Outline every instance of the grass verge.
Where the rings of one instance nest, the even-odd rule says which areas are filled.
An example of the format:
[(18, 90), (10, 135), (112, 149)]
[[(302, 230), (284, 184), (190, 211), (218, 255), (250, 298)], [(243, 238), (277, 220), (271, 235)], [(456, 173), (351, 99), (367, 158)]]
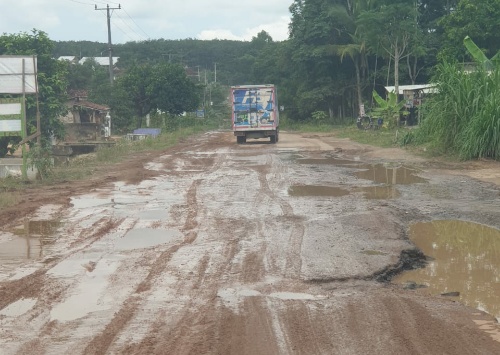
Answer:
[(384, 128), (377, 130), (361, 130), (354, 126), (347, 126), (336, 130), (336, 136), (343, 138), (348, 138), (359, 143), (372, 145), (385, 148), (397, 146), (399, 137), (403, 134), (402, 130), (389, 130)]

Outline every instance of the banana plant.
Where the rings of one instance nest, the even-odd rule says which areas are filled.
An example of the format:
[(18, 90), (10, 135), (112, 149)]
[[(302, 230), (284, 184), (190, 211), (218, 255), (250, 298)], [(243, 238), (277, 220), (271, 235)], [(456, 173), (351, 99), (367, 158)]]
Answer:
[(397, 126), (399, 122), (400, 115), (407, 115), (408, 113), (406, 110), (402, 111), (405, 105), (405, 101), (398, 102), (398, 95), (393, 92), (389, 92), (386, 100), (384, 100), (374, 89), (373, 93), (373, 97), (376, 102), (378, 106), (371, 110), (371, 115), (375, 118), (381, 118), (389, 124), (387, 125), (391, 128)]
[(475, 61), (483, 66), (485, 70), (492, 70), (494, 66), (500, 64), (500, 50), (496, 55), (489, 60), (484, 53), (473, 41), (469, 36), (465, 36), (463, 43)]

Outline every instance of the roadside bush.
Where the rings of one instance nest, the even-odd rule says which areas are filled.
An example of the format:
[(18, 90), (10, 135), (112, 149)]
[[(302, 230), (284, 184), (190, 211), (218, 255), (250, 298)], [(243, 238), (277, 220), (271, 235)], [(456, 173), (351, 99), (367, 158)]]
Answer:
[(458, 155), (463, 159), (471, 159), (485, 157), (500, 159), (500, 70), (499, 66), (490, 71), (480, 67), (474, 72), (465, 72), (461, 66), (457, 64), (443, 63), (438, 66), (434, 80), (437, 84), (437, 92), (426, 104), (426, 117), (423, 121), (417, 137), (419, 144), (428, 142), (438, 150)]
[(327, 113), (323, 111), (316, 111), (312, 113), (312, 118), (314, 123), (315, 122), (317, 124), (321, 124), (326, 122), (327, 121), (329, 117)]
[(36, 168), (38, 173), (37, 178), (43, 180), (47, 178), (50, 174), (53, 168), (53, 163), (50, 146), (46, 145), (40, 145), (36, 144), (30, 148), (28, 155), (29, 165)]
[(412, 144), (415, 142), (415, 138), (416, 134), (412, 131), (406, 131), (398, 137), (397, 142), (400, 146), (404, 147)]

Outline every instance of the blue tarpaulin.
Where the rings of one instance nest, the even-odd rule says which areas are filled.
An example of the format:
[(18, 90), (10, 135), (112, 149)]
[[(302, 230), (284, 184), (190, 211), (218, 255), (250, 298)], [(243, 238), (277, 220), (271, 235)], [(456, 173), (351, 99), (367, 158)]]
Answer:
[(161, 129), (157, 128), (141, 128), (133, 131), (133, 134), (149, 135), (153, 137), (157, 137), (161, 133)]

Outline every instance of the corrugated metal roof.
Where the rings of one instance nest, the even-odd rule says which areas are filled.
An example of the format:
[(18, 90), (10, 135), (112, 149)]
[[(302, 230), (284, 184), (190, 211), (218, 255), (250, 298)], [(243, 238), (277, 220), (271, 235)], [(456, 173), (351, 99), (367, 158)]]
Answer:
[(88, 93), (87, 90), (80, 90), (72, 89), (74, 90), (69, 90), (68, 94), (70, 98), (84, 98), (88, 97)]
[[(95, 60), (96, 63), (102, 66), (108, 66), (109, 64), (109, 57), (82, 57), (79, 62), (79, 64), (81, 64), (85, 63), (88, 59), (92, 59)], [(118, 60), (121, 57), (112, 57), (113, 64), (116, 64)]]
[(74, 61), (76, 60), (76, 56), (61, 56), (57, 58), (59, 59), (57, 60), (61, 60)]
[(74, 106), (79, 106), (92, 109), (94, 110), (103, 111), (109, 111), (110, 109), (109, 107), (102, 105), (98, 104), (83, 100), (79, 100), (79, 101), (72, 102)]
[[(437, 85), (433, 84), (421, 84), (419, 85), (400, 85), (398, 90), (400, 95), (403, 95), (405, 90), (422, 90), (424, 94), (425, 93), (435, 93), (436, 91), (435, 86)], [(395, 86), (386, 86), (385, 88), (387, 92), (394, 92), (395, 90)]]

